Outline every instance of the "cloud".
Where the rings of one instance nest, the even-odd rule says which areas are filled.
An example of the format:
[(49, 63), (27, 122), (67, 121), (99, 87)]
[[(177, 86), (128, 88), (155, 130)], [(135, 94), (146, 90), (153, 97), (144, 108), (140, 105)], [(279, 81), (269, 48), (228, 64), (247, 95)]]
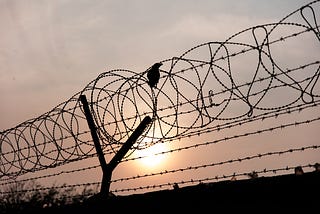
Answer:
[[(36, 99), (43, 100), (47, 96), (53, 97), (48, 106), (53, 106), (65, 98), (72, 96), (75, 92), (80, 90), (100, 73), (111, 69), (124, 68), (136, 71), (142, 71), (156, 61), (178, 56), (192, 47), (204, 42), (213, 41), (221, 41), (242, 29), (281, 18), (289, 11), (296, 9), (295, 5), (301, 5), (306, 1), (281, 1), (259, 2), (251, 0), (241, 1), (221, 1), (203, 0), (199, 2), (190, 0), (182, 1), (154, 1), (144, 0), (120, 1), (83, 0), (75, 1), (67, 0), (22, 1), (11, 0), (0, 2), (0, 23), (2, 30), (0, 42), (0, 81), (1, 89), (0, 96), (11, 97), (14, 101), (13, 105), (21, 105), (18, 97), (25, 95), (29, 100)], [(12, 114), (11, 109), (1, 107), (1, 113), (6, 114)], [(56, 93), (56, 88), (64, 88), (65, 92), (61, 94)], [(35, 104), (26, 104), (26, 111)], [(46, 111), (50, 109), (42, 109)]]

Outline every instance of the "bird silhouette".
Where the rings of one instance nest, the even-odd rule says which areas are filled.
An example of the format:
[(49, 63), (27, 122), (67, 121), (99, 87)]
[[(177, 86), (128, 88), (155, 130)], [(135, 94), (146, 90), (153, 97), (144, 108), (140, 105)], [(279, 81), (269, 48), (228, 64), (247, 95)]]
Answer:
[(160, 77), (160, 73), (159, 69), (161, 65), (162, 67), (162, 63), (160, 62), (161, 63), (156, 63), (149, 69), (147, 73), (148, 83), (151, 88), (156, 87), (156, 86), (159, 81)]

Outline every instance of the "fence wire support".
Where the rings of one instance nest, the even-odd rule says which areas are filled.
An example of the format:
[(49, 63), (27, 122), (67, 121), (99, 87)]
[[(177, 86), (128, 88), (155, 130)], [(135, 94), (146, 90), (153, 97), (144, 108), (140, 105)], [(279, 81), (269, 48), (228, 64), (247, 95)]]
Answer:
[(97, 129), (94, 122), (92, 115), (90, 111), (88, 103), (85, 95), (80, 95), (80, 100), (83, 106), (83, 108), (92, 137), (96, 150), (102, 170), (103, 174), (101, 187), (100, 192), (101, 197), (108, 197), (109, 193), (112, 174), (113, 171), (133, 145), (142, 134), (143, 132), (152, 121), (152, 119), (148, 116), (145, 117), (123, 145), (107, 165), (102, 148), (97, 133)]
[(106, 188), (105, 181), (104, 183), (105, 177), (105, 175), (108, 170), (108, 167), (105, 159), (104, 156), (103, 150), (102, 150), (98, 135), (97, 134), (97, 129), (94, 122), (92, 115), (90, 111), (86, 96), (84, 95), (80, 95), (80, 100), (83, 106), (83, 108), (85, 115), (91, 134), (94, 144), (102, 170), (103, 174), (102, 183), (100, 193), (104, 192)]

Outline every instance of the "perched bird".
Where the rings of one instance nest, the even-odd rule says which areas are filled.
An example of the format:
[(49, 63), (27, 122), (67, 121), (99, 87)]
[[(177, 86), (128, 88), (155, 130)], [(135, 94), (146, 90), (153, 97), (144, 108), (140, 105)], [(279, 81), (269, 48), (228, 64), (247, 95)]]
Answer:
[(160, 73), (159, 69), (161, 65), (162, 67), (162, 63), (160, 62), (161, 63), (156, 63), (149, 69), (147, 73), (148, 83), (151, 88), (156, 87), (157, 83), (159, 82), (160, 77)]

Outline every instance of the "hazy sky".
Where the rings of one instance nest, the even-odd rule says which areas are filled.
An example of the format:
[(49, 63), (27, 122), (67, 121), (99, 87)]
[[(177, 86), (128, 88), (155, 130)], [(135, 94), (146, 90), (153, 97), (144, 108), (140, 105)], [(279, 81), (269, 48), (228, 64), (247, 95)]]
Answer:
[(120, 0), (111, 1), (95, 0), (30, 0), (26, 1), (14, 0), (0, 0), (0, 95), (1, 99), (0, 112), (1, 116), (0, 130), (10, 128), (26, 120), (38, 116), (64, 101), (80, 90), (90, 81), (97, 77), (100, 73), (113, 69), (122, 68), (137, 71), (144, 71), (154, 62), (180, 55), (185, 51), (201, 43), (211, 41), (222, 41), (236, 32), (255, 25), (277, 21), (300, 6), (310, 2), (303, 0), (271, 0), (267, 1), (253, 0), (199, 0), (173, 0), (152, 1), (148, 0), (132, 0), (128, 1)]
[[(257, 25), (277, 22), (293, 11), (310, 2), (305, 0), (137, 0), (27, 0), (0, 0), (0, 96), (1, 100), (0, 111), (0, 131), (11, 128), (29, 119), (39, 116), (65, 101), (81, 90), (101, 73), (114, 69), (126, 69), (142, 73), (154, 63), (180, 55), (195, 46), (211, 41), (223, 41), (235, 33), (253, 26)], [(319, 121), (313, 127), (305, 126), (297, 131), (272, 132), (256, 137), (229, 140), (226, 144), (213, 147), (205, 147), (173, 153), (166, 161), (167, 165), (163, 165), (163, 170), (176, 169), (227, 160), (269, 151), (319, 144)], [(242, 127), (234, 131), (228, 130), (212, 133), (210, 137), (201, 136), (195, 139), (201, 143), (239, 134), (277, 125), (259, 122)], [(293, 56), (309, 62), (319, 59), (319, 46), (312, 46), (313, 50), (299, 47), (308, 47), (309, 41), (316, 43), (316, 38), (309, 36), (306, 43), (294, 42), (296, 48), (290, 51)], [(306, 164), (318, 159), (319, 155), (314, 150), (312, 154), (294, 157), (290, 156), (283, 158), (280, 167), (292, 164), (292, 159), (298, 163), (304, 158)], [(116, 176), (121, 178), (143, 173), (139, 167), (132, 166), (131, 162), (118, 170)], [(157, 179), (158, 183), (180, 179), (195, 178), (192, 171), (185, 174), (170, 177), (151, 178), (150, 185)], [(287, 116), (282, 120), (293, 122), (306, 119), (305, 115), (316, 118), (320, 110), (316, 109), (305, 114), (300, 114), (296, 117)], [(198, 176), (209, 177), (218, 174), (235, 172), (237, 165), (227, 171), (203, 169)], [(87, 177), (77, 176), (77, 182), (89, 182), (85, 179), (90, 177), (91, 181), (100, 181), (101, 174), (91, 174)], [(251, 164), (243, 166), (242, 171), (265, 166), (258, 160)], [(76, 163), (74, 169), (95, 165), (99, 161), (90, 159), (87, 163)], [(177, 144), (174, 149), (196, 143), (187, 138)], [(279, 161), (268, 157), (268, 167), (278, 167)], [(74, 182), (75, 178), (66, 174), (65, 179), (70, 183)], [(290, 61), (285, 59), (283, 64), (290, 63), (300, 65), (300, 61)], [(286, 50), (278, 50), (281, 57), (285, 58)], [(247, 64), (243, 62), (242, 67), (246, 68)], [(315, 91), (319, 92), (318, 84)], [(238, 71), (240, 78), (242, 73)]]

